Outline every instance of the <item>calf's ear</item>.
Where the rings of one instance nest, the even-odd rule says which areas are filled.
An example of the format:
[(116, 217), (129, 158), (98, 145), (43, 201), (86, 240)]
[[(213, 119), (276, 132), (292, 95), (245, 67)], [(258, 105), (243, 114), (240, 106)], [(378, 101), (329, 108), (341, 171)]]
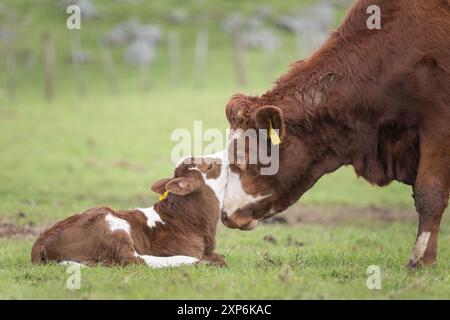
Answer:
[(161, 195), (166, 191), (165, 186), (171, 179), (169, 178), (165, 178), (157, 181), (152, 184), (151, 189), (154, 192)]
[(165, 189), (171, 193), (173, 193), (179, 195), (186, 195), (198, 189), (201, 185), (203, 180), (197, 178), (189, 177), (182, 177), (178, 178), (175, 178), (171, 180), (165, 185)]
[(264, 106), (259, 108), (255, 116), (255, 123), (256, 129), (267, 129), (269, 132), (270, 126), (274, 129), (278, 130), (278, 134), (280, 139), (282, 140), (285, 132), (284, 121), (283, 111), (279, 108), (274, 106)]

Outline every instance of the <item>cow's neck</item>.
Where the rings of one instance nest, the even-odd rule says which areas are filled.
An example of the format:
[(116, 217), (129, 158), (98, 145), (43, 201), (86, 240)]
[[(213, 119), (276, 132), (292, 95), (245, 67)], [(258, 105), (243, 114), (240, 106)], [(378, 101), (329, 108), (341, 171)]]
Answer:
[[(261, 105), (274, 105), (280, 107), (284, 113), (287, 134), (295, 147), (296, 139), (306, 146), (312, 156), (315, 163), (308, 172), (308, 176), (298, 177), (296, 186), (297, 192), (291, 193), (293, 198), (288, 201), (293, 203), (323, 175), (334, 171), (344, 165), (352, 164), (357, 168), (361, 162), (365, 163), (366, 155), (371, 152), (376, 141), (377, 130), (373, 122), (377, 117), (374, 110), (367, 109), (363, 112), (355, 112), (355, 106), (362, 105), (370, 107), (379, 104), (375, 97), (383, 97), (379, 92), (380, 88), (375, 85), (367, 90), (373, 94), (371, 98), (360, 97), (361, 83), (356, 82), (349, 75), (359, 74), (355, 68), (363, 62), (353, 61), (354, 65), (342, 65), (342, 59), (345, 54), (346, 47), (339, 44), (335, 39), (331, 39), (326, 46), (306, 62), (298, 62), (289, 73), (278, 80), (276, 84), (271, 90), (261, 97)], [(339, 54), (329, 54), (339, 47)]]
[[(295, 180), (288, 179), (294, 184), (289, 186), (288, 185), (285, 193), (289, 195), (285, 207), (289, 206), (294, 203), (324, 175), (333, 172), (342, 166), (353, 164), (355, 153), (359, 159), (364, 156), (362, 153), (354, 152), (359, 138), (358, 133), (341, 123), (329, 118), (324, 117), (322, 118), (317, 118), (312, 122), (307, 125), (298, 126), (297, 124), (286, 123), (286, 134), (289, 135), (289, 143), (284, 150), (292, 160), (292, 149), (299, 150), (302, 152), (309, 152), (308, 157), (311, 157), (309, 166), (305, 169), (304, 167), (298, 168), (298, 174)], [(296, 174), (289, 170), (285, 173), (287, 177), (291, 177)], [(302, 160), (292, 166), (303, 166)], [(299, 159), (303, 155), (298, 155)]]
[[(273, 89), (261, 97), (261, 105), (274, 105), (283, 109), (287, 134), (294, 147), (286, 147), (288, 153), (303, 146), (312, 154), (312, 164), (307, 168), (297, 168), (306, 176), (298, 176), (294, 185), (286, 186), (291, 190), (298, 190), (290, 193), (289, 204), (293, 203), (323, 175), (334, 171), (344, 165), (353, 165), (357, 174), (374, 184), (382, 186), (394, 180), (413, 185), (416, 176), (418, 161), (418, 131), (414, 122), (400, 119), (386, 107), (386, 101), (390, 99), (377, 78), (377, 63), (364, 63), (365, 56), (356, 57), (347, 50), (352, 44), (342, 45), (335, 39), (331, 39), (328, 44), (310, 59), (296, 64), (288, 74), (279, 79)], [(353, 56), (344, 65), (346, 55)], [(305, 165), (299, 161), (298, 166)], [(292, 174), (292, 169), (287, 175)]]

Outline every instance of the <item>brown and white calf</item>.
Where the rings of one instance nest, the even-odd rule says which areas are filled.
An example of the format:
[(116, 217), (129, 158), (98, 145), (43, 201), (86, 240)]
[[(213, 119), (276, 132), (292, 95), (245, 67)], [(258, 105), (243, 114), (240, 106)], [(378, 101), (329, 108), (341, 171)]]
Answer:
[(216, 228), (222, 204), (227, 175), (227, 167), (222, 165), (221, 155), (195, 159), (189, 158), (178, 165), (173, 178), (160, 180), (154, 183), (151, 189), (158, 194), (166, 194), (166, 198), (156, 203), (154, 207), (121, 211), (115, 211), (107, 207), (91, 208), (83, 213), (74, 215), (57, 223), (38, 238), (32, 249), (31, 258), (33, 263), (61, 262), (66, 263), (79, 263), (85, 265), (103, 264), (108, 265), (145, 264), (154, 268), (184, 265), (191, 265), (203, 261), (224, 266), (223, 256), (215, 253), (215, 240)]

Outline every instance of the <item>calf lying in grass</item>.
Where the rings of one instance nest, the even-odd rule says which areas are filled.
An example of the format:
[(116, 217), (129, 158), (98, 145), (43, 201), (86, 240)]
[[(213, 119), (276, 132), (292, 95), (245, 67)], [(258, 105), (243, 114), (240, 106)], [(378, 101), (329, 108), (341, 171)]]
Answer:
[(72, 262), (88, 265), (102, 264), (107, 265), (146, 264), (151, 267), (160, 267), (196, 264), (201, 261), (209, 262), (220, 266), (224, 265), (223, 257), (215, 252), (215, 235), (226, 182), (227, 168), (221, 164), (221, 158), (212, 156), (207, 158), (196, 158), (196, 165), (191, 157), (176, 167), (174, 178), (159, 180), (152, 185), (152, 191), (165, 195), (152, 208), (116, 211), (106, 207), (91, 208), (83, 213), (74, 215), (58, 223), (39, 236), (32, 249), (31, 258), (33, 263), (61, 262), (68, 263)]

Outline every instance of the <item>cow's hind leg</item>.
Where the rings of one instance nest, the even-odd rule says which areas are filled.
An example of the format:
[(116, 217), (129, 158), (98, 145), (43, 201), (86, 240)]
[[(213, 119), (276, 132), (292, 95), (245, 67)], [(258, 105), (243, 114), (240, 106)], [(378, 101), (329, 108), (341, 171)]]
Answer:
[(439, 228), (442, 216), (448, 204), (450, 183), (450, 151), (446, 149), (444, 138), (444, 143), (439, 146), (432, 149), (425, 150), (421, 157), (418, 175), (414, 187), (414, 196), (416, 208), (419, 215), (419, 223), (418, 232), (415, 244), (408, 267), (415, 268), (421, 265), (434, 265), (436, 261)]

